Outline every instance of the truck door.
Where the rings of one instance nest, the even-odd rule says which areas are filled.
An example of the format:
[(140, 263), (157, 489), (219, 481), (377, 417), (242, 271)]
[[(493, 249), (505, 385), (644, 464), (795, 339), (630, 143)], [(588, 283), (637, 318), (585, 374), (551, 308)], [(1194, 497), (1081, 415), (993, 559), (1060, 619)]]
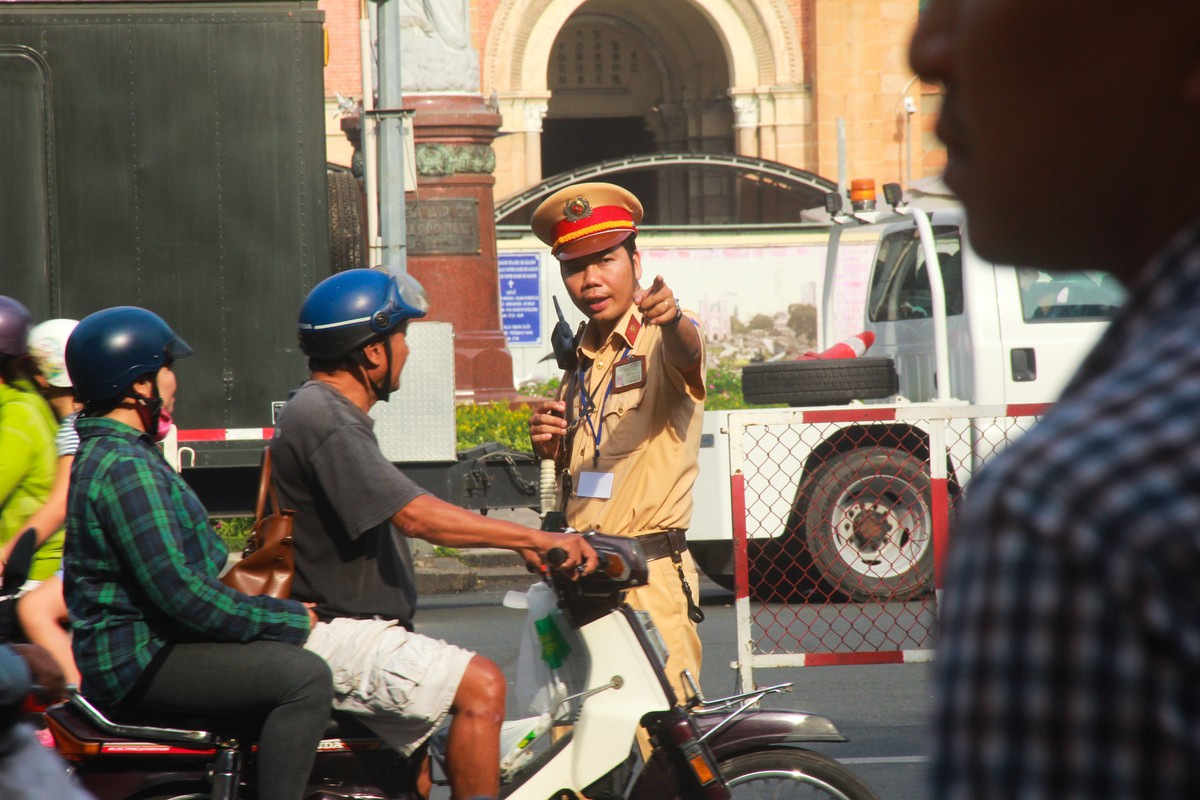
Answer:
[(994, 274), (1000, 317), (1006, 402), (1010, 404), (1050, 402), (1056, 399), (1126, 296), (1119, 281), (1108, 274), (1096, 271), (1050, 273), (1028, 268), (996, 267)]
[(36, 321), (53, 316), (51, 256), (51, 200), (49, 182), (49, 73), (40, 55), (27, 47), (0, 46), (0, 125), (0, 228), (0, 251), (5, 262), (0, 274), (0, 293), (16, 298), (28, 307)]
[[(898, 372), (900, 394), (913, 402), (929, 401), (936, 395), (932, 297), (928, 273), (915, 226), (910, 223), (888, 230), (881, 239), (869, 284), (867, 308), (867, 328), (877, 336), (870, 355), (893, 357)], [(945, 288), (947, 324), (950, 347), (951, 396), (969, 400), (973, 381), (973, 362), (971, 358), (971, 334), (963, 313), (962, 250), (961, 234), (958, 225), (936, 225), (932, 226)]]

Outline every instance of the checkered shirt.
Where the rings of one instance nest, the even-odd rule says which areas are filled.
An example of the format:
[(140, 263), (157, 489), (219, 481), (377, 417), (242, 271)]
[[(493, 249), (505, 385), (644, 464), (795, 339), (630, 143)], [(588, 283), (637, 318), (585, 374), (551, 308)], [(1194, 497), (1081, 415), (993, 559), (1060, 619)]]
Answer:
[(967, 488), (950, 551), (941, 610), (935, 693), (933, 781), (934, 798), (1129, 798), (1200, 798), (1200, 224), (1181, 232), (1133, 288), (1125, 305), (1056, 404), (1034, 429), (993, 461)]
[(178, 640), (244, 642), (262, 639), (301, 644), (308, 638), (309, 622), (305, 608), (295, 601), (246, 596), (224, 586), (216, 578), (226, 559), (226, 548), (210, 527), (205, 509), (187, 483), (171, 469), (149, 437), (121, 423), (102, 418), (81, 418), (76, 425), (82, 442), (73, 465), (68, 507), (67, 540), (64, 557), (64, 591), (72, 619), (73, 652), (83, 678), (83, 691), (95, 701), (114, 704), (124, 698), (153, 659), (170, 642)]

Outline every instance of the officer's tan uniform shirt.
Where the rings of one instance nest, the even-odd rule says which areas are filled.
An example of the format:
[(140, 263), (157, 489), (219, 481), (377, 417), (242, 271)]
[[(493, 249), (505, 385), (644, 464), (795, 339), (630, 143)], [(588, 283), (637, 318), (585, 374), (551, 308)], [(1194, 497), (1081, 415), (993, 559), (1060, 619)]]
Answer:
[[(689, 377), (668, 363), (662, 345), (663, 330), (657, 326), (642, 326), (636, 306), (632, 306), (605, 342), (598, 342), (598, 329), (589, 322), (579, 349), (580, 363), (592, 362), (584, 374), (587, 393), (594, 403), (592, 425), (601, 417), (598, 465), (592, 465), (596, 446), (593, 428), (581, 417), (581, 398), (572, 378), (564, 383), (563, 397), (568, 403), (568, 425), (578, 421), (562, 455), (570, 471), (572, 490), (564, 505), (568, 523), (577, 530), (591, 529), (613, 535), (633, 536), (689, 526), (692, 509), (692, 488), (697, 473), (705, 391), (704, 357)], [(702, 650), (696, 626), (688, 616), (688, 604), (680, 579), (680, 568), (697, 603), (698, 576), (690, 553), (684, 553), (679, 569), (668, 557), (649, 562), (650, 584), (628, 593), (627, 600), (633, 607), (649, 612), (668, 649), (667, 675), (681, 701), (686, 695), (680, 672), (688, 668), (699, 682)], [(644, 356), (644, 386), (613, 392), (604, 400), (618, 361), (631, 356)], [(579, 496), (581, 471), (613, 473), (612, 496), (606, 499)], [(696, 324), (689, 316), (678, 324)]]
[[(565, 508), (568, 523), (577, 530), (593, 529), (612, 535), (633, 535), (689, 526), (692, 509), (691, 491), (697, 473), (705, 391), (704, 357), (690, 380), (667, 361), (662, 346), (662, 328), (641, 325), (637, 307), (632, 305), (606, 342), (597, 342), (598, 330), (593, 323), (586, 328), (579, 350), (580, 364), (592, 363), (584, 374), (587, 392), (595, 408), (589, 419), (581, 419), (581, 393), (568, 382), (563, 396), (569, 401), (568, 424), (579, 421), (568, 441), (566, 459), (573, 486)], [(628, 345), (629, 356), (644, 356), (644, 386), (614, 391), (604, 398), (614, 376), (613, 371)], [(613, 473), (613, 490), (610, 499), (579, 497), (580, 473), (586, 471)], [(593, 467), (593, 455), (596, 450), (593, 424), (600, 432), (598, 465)], [(690, 316), (678, 324), (694, 324)]]

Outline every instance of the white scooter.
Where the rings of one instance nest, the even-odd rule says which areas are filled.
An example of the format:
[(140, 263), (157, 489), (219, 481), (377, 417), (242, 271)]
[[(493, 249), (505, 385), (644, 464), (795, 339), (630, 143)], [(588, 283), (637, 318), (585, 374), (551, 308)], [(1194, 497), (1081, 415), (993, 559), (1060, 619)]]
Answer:
[[(622, 602), (625, 590), (646, 584), (646, 560), (639, 544), (633, 539), (592, 534), (589, 539), (602, 561), (599, 570), (574, 582), (553, 573), (550, 582), (558, 606), (531, 607), (527, 624), (536, 643), (537, 679), (518, 678), (518, 686), (530, 687), (542, 713), (504, 724), (501, 796), (513, 800), (632, 800), (826, 797), (841, 800), (877, 800), (873, 789), (833, 758), (802, 748), (801, 743), (846, 741), (827, 717), (755, 707), (762, 697), (791, 688), (785, 684), (716, 700), (704, 699), (698, 691), (679, 703), (663, 671), (667, 652), (647, 616)], [(79, 695), (48, 711), (46, 719), (59, 749), (86, 787), (101, 800), (233, 800), (253, 797), (253, 741), (211, 719), (206, 726), (167, 727), (111, 720)], [(322, 740), (310, 780), (308, 800), (421, 800), (416, 788), (417, 762), (400, 760), (358, 722), (338, 718), (341, 729)], [(436, 767), (441, 758), (436, 738), (430, 749)], [(640, 730), (649, 744), (648, 758), (637, 740)]]

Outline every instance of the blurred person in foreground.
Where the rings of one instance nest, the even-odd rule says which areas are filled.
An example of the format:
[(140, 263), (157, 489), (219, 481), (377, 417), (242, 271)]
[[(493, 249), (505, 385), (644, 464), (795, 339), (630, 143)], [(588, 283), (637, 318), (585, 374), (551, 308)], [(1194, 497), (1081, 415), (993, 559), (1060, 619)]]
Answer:
[(948, 148), (945, 182), (963, 201), (976, 251), (991, 260), (1048, 270), (1107, 270), (1128, 287), (1129, 299), (1056, 403), (1036, 426), (974, 477), (961, 509), (946, 571), (935, 687), (933, 798), (1200, 798), (1200, 146), (1200, 4), (1194, 0), (1055, 0), (932, 0), (914, 34), (909, 58), (917, 75), (946, 89), (937, 132)]
[(24, 702), (29, 693), (41, 693), (51, 699), (61, 696), (64, 687), (63, 676), (54, 658), (40, 646), (29, 644), (8, 645), (0, 643), (0, 798), (7, 800), (87, 800), (93, 796), (84, 791), (68, 775), (67, 766), (56, 753), (39, 742), (34, 730), (24, 720)]

